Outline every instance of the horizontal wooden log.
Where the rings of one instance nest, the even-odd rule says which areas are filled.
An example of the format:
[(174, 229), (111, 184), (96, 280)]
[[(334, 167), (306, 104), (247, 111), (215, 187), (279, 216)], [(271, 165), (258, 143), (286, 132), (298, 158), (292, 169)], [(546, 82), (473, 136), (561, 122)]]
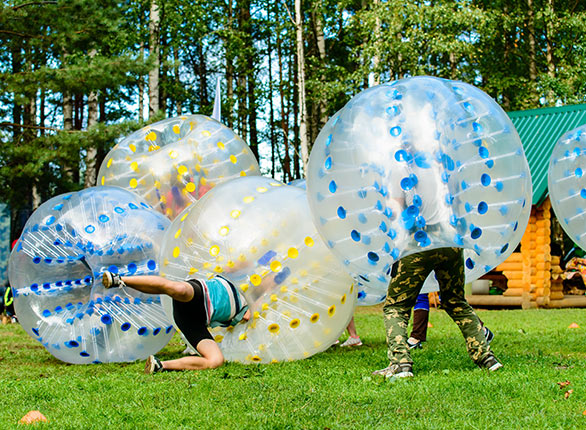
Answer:
[(517, 262), (521, 262), (523, 261), (523, 257), (521, 252), (513, 252), (505, 261), (505, 263)]
[(509, 280), (518, 279), (524, 279), (525, 275), (523, 271), (503, 271), (503, 275)]
[[(586, 308), (586, 296), (577, 296), (565, 295), (562, 299), (554, 300), (549, 300), (547, 306), (540, 305), (544, 307), (555, 308)], [(536, 303), (540, 304), (539, 298)]]
[(523, 271), (524, 266), (522, 261), (510, 261), (506, 260), (506, 261), (498, 265), (495, 270), (502, 271)]
[(504, 291), (503, 295), (506, 296), (522, 296), (524, 289), (523, 287), (510, 287), (510, 286)]
[(522, 303), (522, 297), (507, 297), (503, 295), (472, 295), (466, 297), (470, 305), (474, 307), (490, 306), (501, 307), (521, 307)]

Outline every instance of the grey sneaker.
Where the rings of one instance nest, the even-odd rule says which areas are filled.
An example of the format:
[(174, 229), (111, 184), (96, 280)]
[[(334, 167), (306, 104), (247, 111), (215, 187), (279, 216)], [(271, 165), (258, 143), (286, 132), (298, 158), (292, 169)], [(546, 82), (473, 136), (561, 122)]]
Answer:
[(412, 368), (412, 364), (408, 363), (401, 364), (392, 364), (385, 368), (372, 372), (372, 375), (380, 375), (386, 378), (398, 378), (413, 377)]
[(409, 349), (421, 349), (422, 347), (422, 341), (411, 337), (409, 338), (408, 338), (407, 342)]
[(486, 369), (490, 371), (491, 372), (493, 372), (503, 367), (503, 366), (496, 358), (491, 352), (489, 355), (488, 355), (483, 359), (479, 362), (476, 364), (481, 368)]
[(127, 286), (126, 285), (121, 279), (119, 275), (106, 270), (106, 271), (103, 272), (102, 283), (105, 289), (121, 287)]
[(362, 345), (362, 343), (360, 337), (354, 337), (350, 336), (347, 340), (340, 345), (340, 347), (363, 346)]
[(152, 355), (150, 355), (147, 359), (145, 364), (144, 373), (147, 374), (152, 374), (157, 373), (163, 371), (163, 366), (161, 362), (156, 356)]

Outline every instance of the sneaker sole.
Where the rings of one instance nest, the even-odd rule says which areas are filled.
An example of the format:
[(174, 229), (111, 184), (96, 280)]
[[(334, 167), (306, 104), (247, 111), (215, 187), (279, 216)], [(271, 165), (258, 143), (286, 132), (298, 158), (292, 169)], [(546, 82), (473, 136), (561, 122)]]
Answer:
[(385, 378), (389, 379), (394, 378), (402, 378), (413, 377), (413, 373), (411, 372), (400, 372), (400, 373), (389, 375), (385, 375)]
[(503, 367), (503, 365), (499, 362), (497, 362), (489, 368), (487, 369), (491, 372), (493, 372)]

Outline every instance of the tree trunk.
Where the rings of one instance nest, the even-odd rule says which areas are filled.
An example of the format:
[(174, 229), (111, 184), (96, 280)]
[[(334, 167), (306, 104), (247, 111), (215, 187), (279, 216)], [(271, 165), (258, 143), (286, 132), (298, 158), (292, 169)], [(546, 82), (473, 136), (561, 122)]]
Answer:
[[(272, 68), (272, 56), (271, 54), (273, 49), (272, 42), (272, 34), (269, 32), (267, 36), (268, 75), (269, 92), (268, 94), (269, 106), (269, 136), (271, 148), (271, 177), (275, 178), (276, 168), (275, 170), (276, 156), (276, 144), (275, 133), (274, 114), (273, 91)], [(269, 10), (269, 20), (271, 11), (270, 13), (271, 2), (267, 2), (267, 10)]]
[[(234, 96), (233, 88), (234, 70), (233, 61), (234, 57), (229, 45), (228, 40), (226, 40), (226, 89), (227, 115), (225, 115), (227, 125), (229, 128), (233, 128), (233, 118)], [(228, 0), (227, 22), (228, 38), (231, 37), (232, 31), (233, 10), (232, 5), (232, 0)]]
[(160, 10), (156, 0), (151, 0), (150, 10), (149, 31), (149, 57), (152, 61), (152, 67), (149, 73), (149, 118), (157, 114), (160, 110), (159, 106), (160, 94), (159, 82), (160, 54)]
[(532, 107), (539, 107), (539, 95), (537, 92), (537, 70), (536, 47), (535, 22), (534, 4), (532, 0), (527, 0), (527, 6), (528, 10), (527, 15), (527, 35), (529, 54), (529, 79), (531, 87)]
[[(144, 76), (140, 75), (138, 79), (138, 110), (139, 108), (138, 118), (139, 122), (144, 120), (144, 109), (145, 105), (144, 90), (145, 83)], [(139, 55), (141, 59), (144, 59), (144, 55), (145, 51), (144, 47), (144, 43), (140, 43), (140, 53)]]
[(294, 136), (292, 144), (293, 148), (293, 175), (287, 181), (300, 178), (300, 158), (299, 154), (300, 130), (300, 123), (298, 120), (299, 116), (299, 95), (298, 76), (297, 55), (294, 54), (290, 56), (289, 73), (290, 77), (289, 80), (293, 82), (293, 95), (291, 101), (293, 113), (293, 134)]
[(298, 80), (297, 84), (298, 92), (299, 118), (299, 142), (301, 149), (301, 154), (304, 172), (306, 172), (306, 168), (309, 156), (309, 151), (306, 120), (307, 116), (307, 112), (305, 86), (305, 63), (304, 46), (303, 29), (302, 0), (295, 0), (295, 16), (296, 38), (297, 60), (297, 70)]
[(200, 108), (207, 105), (209, 102), (208, 98), (207, 83), (207, 77), (206, 56), (203, 47), (203, 38), (197, 45), (197, 49), (199, 61), (198, 75), (199, 81), (199, 104)]
[[(555, 36), (555, 23), (552, 19), (547, 19), (546, 24), (546, 51), (547, 73), (548, 77), (552, 79), (556, 77), (556, 69), (554, 55), (554, 49), (552, 41)], [(555, 93), (551, 88), (547, 90), (546, 99), (546, 103), (550, 105), (555, 105)], [(555, 16), (554, 9), (554, 0), (547, 0), (547, 8), (550, 11), (549, 16)]]
[(283, 137), (284, 154), (282, 158), (279, 156), (281, 164), (283, 176), (283, 181), (287, 182), (291, 175), (290, 171), (291, 165), (289, 150), (289, 115), (286, 100), (285, 89), (283, 83), (283, 56), (281, 40), (279, 31), (276, 35), (277, 50), (279, 70), (279, 89), (281, 112), (281, 126)]
[[(318, 9), (314, 11), (313, 18), (314, 31), (318, 53), (320, 61), (320, 67), (325, 69), (327, 60), (326, 55), (326, 49), (325, 38), (323, 28), (323, 19), (321, 11)], [(310, 133), (310, 143), (312, 144), (315, 140), (319, 132), (326, 123), (328, 119), (327, 110), (327, 94), (324, 90), (317, 94), (317, 112), (313, 115), (317, 117), (315, 123), (316, 127), (314, 133)], [(324, 73), (320, 73), (320, 78), (319, 78), (323, 88), (325, 88), (326, 82), (326, 78)]]
[[(97, 155), (97, 148), (94, 146), (89, 146), (86, 149), (86, 155), (85, 162), (86, 168), (84, 182), (84, 187), (86, 188), (91, 187), (96, 185), (97, 173), (96, 159)], [(98, 94), (96, 89), (88, 94), (88, 111), (87, 128), (88, 130), (98, 123)], [(93, 48), (88, 54), (90, 58), (96, 57), (97, 51)]]

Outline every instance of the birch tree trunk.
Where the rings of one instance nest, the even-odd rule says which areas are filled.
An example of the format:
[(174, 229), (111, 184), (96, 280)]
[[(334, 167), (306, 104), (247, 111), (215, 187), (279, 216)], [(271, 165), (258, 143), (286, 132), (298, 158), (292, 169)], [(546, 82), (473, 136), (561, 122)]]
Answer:
[(539, 96), (537, 92), (537, 71), (536, 48), (535, 25), (534, 5), (533, 0), (527, 0), (527, 6), (528, 10), (527, 17), (527, 25), (528, 35), (527, 33), (529, 56), (529, 78), (532, 90), (531, 95), (533, 107), (537, 107), (539, 103)]
[[(139, 109), (138, 118), (139, 122), (144, 120), (144, 109), (145, 105), (144, 90), (145, 81), (143, 76), (141, 75), (138, 80), (138, 111)], [(144, 47), (144, 43), (140, 43), (140, 53), (139, 55), (141, 59), (144, 59), (144, 55), (145, 51)]]
[(303, 165), (304, 175), (306, 174), (306, 167), (308, 162), (309, 154), (306, 119), (307, 115), (305, 84), (305, 63), (304, 48), (303, 27), (302, 4), (302, 0), (295, 0), (295, 17), (296, 37), (297, 59), (297, 71), (298, 79), (297, 83), (299, 112), (299, 142), (301, 150), (301, 156)]
[(149, 56), (152, 60), (152, 67), (149, 73), (149, 118), (155, 115), (159, 112), (159, 106), (160, 90), (159, 86), (160, 50), (160, 9), (157, 0), (151, 0), (150, 10), (149, 31)]
[[(97, 171), (96, 163), (97, 149), (95, 146), (87, 147), (85, 162), (86, 168), (84, 180), (84, 187), (86, 188), (91, 187), (96, 185)], [(88, 95), (88, 111), (87, 130), (98, 123), (98, 92), (95, 90)], [(96, 57), (97, 52), (94, 48), (88, 53), (90, 58)]]

